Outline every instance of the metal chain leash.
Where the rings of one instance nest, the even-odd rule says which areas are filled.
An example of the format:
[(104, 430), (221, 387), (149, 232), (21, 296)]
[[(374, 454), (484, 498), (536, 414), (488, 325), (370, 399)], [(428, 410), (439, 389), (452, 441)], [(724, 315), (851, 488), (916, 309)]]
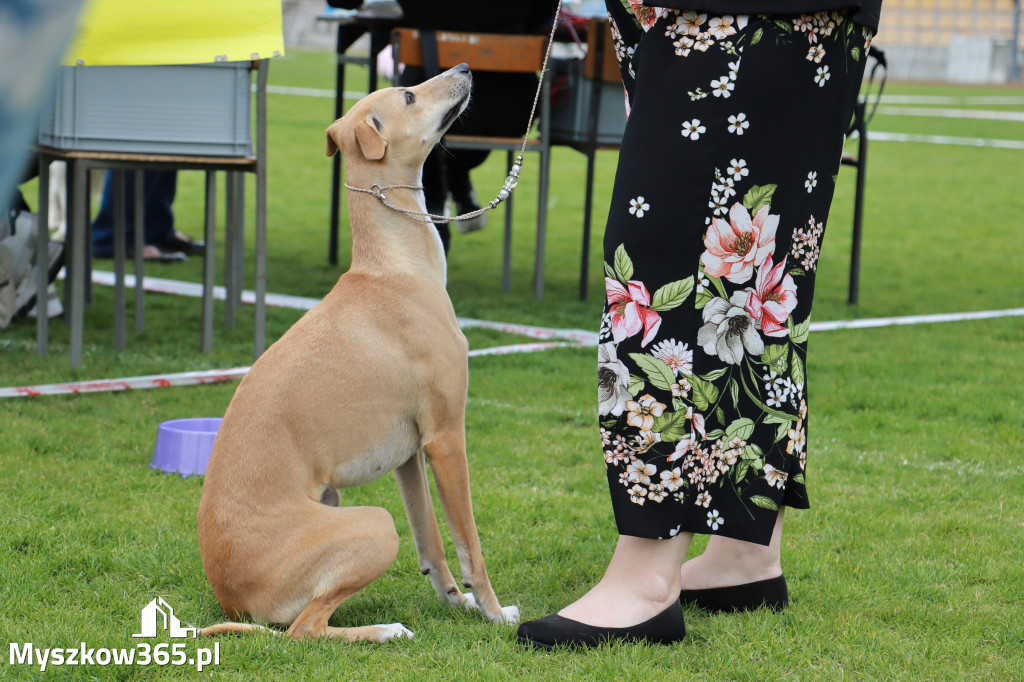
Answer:
[(541, 93), (556, 29), (557, 29), (562, 4), (562, 0), (559, 0), (544, 57), (533, 104), (519, 153), (496, 197), (483, 207), (460, 215), (449, 217), (401, 208), (392, 203), (386, 196), (385, 191), (393, 189), (407, 189), (417, 191), (423, 191), (423, 186), (403, 185), (372, 185), (369, 189), (355, 187), (345, 183), (346, 190), (369, 194), (375, 197), (386, 207), (417, 221), (427, 223), (446, 223), (473, 218), (495, 208), (507, 198), (517, 186), (524, 162), (524, 155)]

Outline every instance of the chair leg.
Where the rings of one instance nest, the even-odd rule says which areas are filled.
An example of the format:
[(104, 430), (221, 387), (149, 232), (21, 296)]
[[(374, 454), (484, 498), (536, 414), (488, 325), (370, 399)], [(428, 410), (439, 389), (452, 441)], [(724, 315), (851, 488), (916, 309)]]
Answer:
[[(512, 238), (512, 208), (513, 196), (511, 193), (505, 202), (505, 217), (503, 247), (502, 268), (502, 289), (509, 292), (511, 284), (511, 260)], [(506, 168), (511, 168), (514, 158), (513, 151), (507, 151), (507, 161)]]
[(201, 348), (202, 352), (207, 353), (211, 352), (213, 347), (213, 324), (214, 306), (215, 264), (216, 212), (216, 171), (206, 171), (205, 219), (203, 281)]
[(579, 291), (579, 297), (581, 301), (586, 299), (587, 295), (589, 272), (589, 256), (591, 237), (592, 209), (592, 195), (595, 171), (596, 153), (593, 149), (587, 149), (587, 163), (582, 243)]
[(534, 292), (535, 298), (539, 299), (543, 297), (544, 289), (544, 274), (546, 242), (547, 197), (548, 193), (550, 154), (550, 149), (545, 145), (540, 152), (540, 166), (539, 173), (537, 229), (534, 275)]
[[(853, 229), (851, 253), (848, 303), (852, 305), (857, 303), (859, 296), (859, 274), (861, 258), (862, 229), (863, 221), (863, 209), (868, 145), (866, 125), (860, 125), (859, 130), (858, 151)], [(860, 112), (860, 120), (863, 121), (862, 112)]]
[(134, 177), (134, 185), (135, 189), (134, 196), (134, 264), (135, 277), (134, 298), (134, 319), (136, 332), (144, 331), (144, 258), (143, 254), (144, 236), (144, 171), (136, 169)]
[(49, 318), (47, 312), (47, 299), (48, 277), (47, 268), (41, 264), (48, 264), (49, 220), (48, 210), (49, 206), (48, 192), (49, 188), (49, 159), (43, 154), (38, 154), (38, 197), (36, 243), (37, 278), (36, 282), (37, 340), (37, 351), (39, 355), (48, 355)]
[(126, 263), (126, 239), (125, 170), (116, 168), (113, 172), (113, 191), (114, 269), (115, 273), (114, 294), (114, 348), (120, 351), (126, 347), (126, 323), (125, 314), (126, 302), (125, 285)]
[(244, 280), (245, 214), (245, 191), (246, 177), (244, 173), (238, 172), (236, 177), (235, 208), (234, 214), (236, 219), (235, 228), (235, 237), (233, 246), (235, 253), (234, 260), (235, 264), (233, 288), (234, 294), (234, 306), (236, 311), (241, 309)]
[(71, 367), (80, 367), (82, 362), (84, 318), (86, 267), (86, 239), (89, 220), (86, 213), (88, 188), (87, 183), (88, 170), (85, 163), (68, 161), (68, 174), (73, 177), (71, 184), (72, 188), (70, 202), (72, 209), (69, 225), (70, 255), (70, 265), (67, 283), (71, 290), (68, 305), (70, 327), (69, 360)]
[(234, 271), (236, 267), (234, 242), (236, 238), (235, 230), (236, 212), (235, 196), (238, 174), (229, 170), (226, 174), (225, 203), (225, 229), (224, 252), (225, 263), (224, 270), (225, 294), (225, 327), (232, 330), (235, 325), (235, 307), (234, 286), (235, 282)]

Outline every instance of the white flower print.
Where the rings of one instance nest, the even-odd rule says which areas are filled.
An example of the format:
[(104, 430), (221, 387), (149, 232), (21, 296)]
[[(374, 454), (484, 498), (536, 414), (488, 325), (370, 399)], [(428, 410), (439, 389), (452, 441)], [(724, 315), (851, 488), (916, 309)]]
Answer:
[(688, 35), (696, 36), (701, 33), (701, 27), (707, 19), (707, 14), (699, 14), (693, 11), (687, 11), (680, 16), (677, 22)]
[(829, 69), (827, 65), (818, 67), (816, 76), (814, 80), (820, 87), (824, 87), (825, 83), (829, 80), (830, 76)]
[(806, 58), (808, 61), (812, 61), (819, 64), (825, 55), (825, 50), (823, 46), (819, 45), (814, 45), (809, 48)]
[(676, 55), (685, 57), (689, 55), (694, 44), (694, 39), (686, 34), (673, 41), (673, 47), (674, 45)]
[(809, 172), (806, 180), (805, 181), (805, 187), (808, 193), (811, 193), (817, 183), (817, 173), (814, 171)]
[(679, 467), (669, 470), (668, 469), (660, 471), (661, 485), (668, 490), (672, 492), (676, 491), (684, 484), (681, 475), (681, 471)]
[(727, 98), (730, 97), (735, 87), (733, 81), (726, 77), (722, 77), (724, 78), (712, 80), (711, 85), (713, 95), (717, 97)]
[(784, 489), (789, 475), (785, 472), (779, 470), (769, 464), (764, 465), (765, 478), (769, 485), (773, 486), (780, 490)]
[(731, 159), (729, 167), (727, 171), (735, 181), (740, 181), (745, 176), (749, 174), (749, 170), (746, 166), (746, 161), (743, 159)]
[(707, 514), (707, 525), (713, 530), (717, 530), (722, 525), (724, 525), (725, 521), (720, 515), (718, 510), (713, 510)]
[(710, 33), (705, 32), (697, 35), (694, 40), (694, 48), (705, 53), (715, 42)]
[(657, 503), (662, 501), (666, 497), (668, 493), (662, 485), (655, 483), (650, 486), (648, 494), (648, 499), (653, 502)]
[(675, 339), (668, 339), (652, 346), (652, 354), (657, 358), (665, 362), (674, 373), (688, 376), (692, 374), (693, 351), (689, 349), (687, 344), (679, 342)]
[(645, 485), (649, 485), (651, 480), (650, 477), (656, 473), (656, 468), (654, 465), (635, 459), (630, 462), (627, 468), (628, 481), (635, 483), (639, 483)]
[(737, 135), (743, 135), (744, 131), (749, 127), (749, 122), (746, 118), (746, 114), (741, 112), (735, 115), (730, 115), (728, 118), (729, 124), (728, 131)]
[(621, 415), (626, 408), (626, 402), (634, 397), (628, 391), (630, 378), (628, 369), (617, 357), (616, 345), (612, 343), (603, 343), (598, 346), (598, 379), (599, 415), (604, 416), (610, 415), (615, 416)]
[(709, 507), (711, 500), (711, 496), (709, 492), (705, 491), (697, 495), (695, 500), (695, 504), (702, 507), (707, 508)]
[(741, 60), (739, 58), (734, 62), (728, 62), (728, 68), (730, 69), (729, 74), (729, 78), (732, 80), (736, 80), (739, 66)]
[(734, 26), (734, 19), (731, 15), (727, 15), (720, 17), (713, 17), (709, 22), (709, 30), (717, 39), (723, 39), (736, 33)]
[(696, 285), (696, 291), (698, 294), (703, 292), (706, 288), (710, 286), (710, 281), (703, 273), (699, 273), (699, 280)]
[(706, 133), (706, 127), (702, 125), (699, 119), (694, 119), (691, 121), (685, 121), (682, 125), (682, 135), (692, 140), (698, 140), (701, 134)]
[(636, 198), (630, 200), (630, 204), (629, 213), (636, 216), (638, 218), (642, 218), (646, 212), (650, 210), (650, 205), (645, 202), (645, 198), (641, 195)]
[(735, 291), (729, 301), (717, 297), (711, 300), (703, 309), (703, 319), (705, 323), (698, 331), (697, 342), (708, 355), (717, 357), (729, 364), (739, 365), (743, 361), (744, 353), (754, 356), (761, 355), (764, 351), (764, 344), (757, 331), (754, 321), (744, 307), (747, 295), (745, 291)]
[(647, 492), (647, 490), (641, 486), (637, 485), (633, 485), (628, 491), (632, 502), (638, 505), (643, 506)]

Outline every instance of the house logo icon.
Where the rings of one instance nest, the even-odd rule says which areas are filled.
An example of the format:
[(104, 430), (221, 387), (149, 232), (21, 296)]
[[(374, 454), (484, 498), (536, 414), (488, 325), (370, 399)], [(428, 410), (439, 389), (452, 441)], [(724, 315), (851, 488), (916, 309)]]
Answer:
[(159, 627), (167, 631), (172, 638), (197, 637), (197, 628), (182, 626), (179, 620), (174, 614), (172, 607), (163, 598), (157, 597), (144, 607), (141, 612), (141, 633), (131, 635), (135, 638), (155, 638)]

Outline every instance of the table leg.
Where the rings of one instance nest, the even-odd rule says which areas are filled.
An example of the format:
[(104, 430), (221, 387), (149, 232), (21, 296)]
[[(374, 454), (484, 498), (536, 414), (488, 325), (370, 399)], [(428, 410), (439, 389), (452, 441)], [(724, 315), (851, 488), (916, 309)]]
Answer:
[(44, 154), (38, 154), (38, 195), (36, 245), (36, 269), (37, 353), (44, 356), (48, 354), (48, 305), (47, 290), (48, 286), (49, 236), (48, 214), (49, 202), (48, 194), (49, 184), (49, 160)]

